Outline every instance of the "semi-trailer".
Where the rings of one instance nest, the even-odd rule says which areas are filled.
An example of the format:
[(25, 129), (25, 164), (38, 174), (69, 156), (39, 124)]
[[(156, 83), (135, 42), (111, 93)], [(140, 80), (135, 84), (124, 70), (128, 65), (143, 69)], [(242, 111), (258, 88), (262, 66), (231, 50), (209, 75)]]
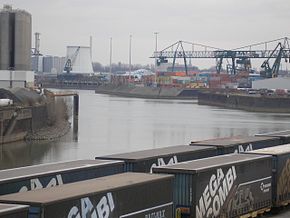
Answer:
[(97, 157), (95, 159), (113, 160), (124, 161), (125, 163), (125, 171), (130, 172), (152, 172), (152, 167), (166, 165), (170, 165), (185, 161), (192, 160), (209, 157), (217, 155), (217, 149), (213, 147), (205, 146), (203, 147), (199, 146), (179, 145), (174, 146), (166, 147), (161, 148), (151, 149), (133, 152)]
[(124, 164), (122, 161), (100, 160), (75, 160), (77, 161), (72, 161), (53, 163), (36, 165), (25, 167), (16, 168), (5, 170), (0, 170), (0, 195), (18, 192), (22, 192), (32, 190), (39, 189), (47, 187), (51, 187), (83, 180), (95, 178), (124, 172)]
[(29, 213), (29, 217), (38, 218), (69, 218), (84, 217), (105, 218), (109, 217), (130, 218), (145, 218), (160, 217), (173, 218), (173, 195), (172, 190), (173, 180), (173, 176), (169, 175), (163, 175), (139, 173), (125, 173), (88, 180), (67, 184), (59, 186), (24, 192), (0, 196), (0, 202), (15, 204), (26, 204), (30, 206)]
[(236, 137), (218, 138), (212, 139), (194, 142), (190, 142), (192, 143), (189, 145), (198, 146), (209, 146), (216, 147), (218, 151), (218, 154), (243, 153), (242, 152), (259, 149), (262, 148), (274, 146), (283, 144), (279, 137), (267, 136), (262, 137), (248, 136), (234, 136)]
[(184, 162), (169, 166), (161, 166), (152, 169), (154, 173), (168, 174), (175, 176), (173, 188), (176, 218), (185, 217), (205, 218), (210, 217), (227, 217), (225, 218), (239, 217), (243, 215), (249, 216), (253, 216), (270, 210), (271, 206), (272, 188), (271, 184), (272, 174), (272, 160), (271, 156), (265, 155), (237, 154), (227, 154), (203, 159)]
[(29, 206), (25, 205), (7, 204), (0, 204), (0, 217), (3, 218), (27, 218), (28, 216), (28, 214)]
[(248, 152), (250, 154), (271, 155), (273, 163), (272, 167), (272, 197), (273, 207), (277, 207), (284, 206), (290, 203), (290, 144), (286, 144), (284, 145), (277, 146), (261, 149), (260, 149)]

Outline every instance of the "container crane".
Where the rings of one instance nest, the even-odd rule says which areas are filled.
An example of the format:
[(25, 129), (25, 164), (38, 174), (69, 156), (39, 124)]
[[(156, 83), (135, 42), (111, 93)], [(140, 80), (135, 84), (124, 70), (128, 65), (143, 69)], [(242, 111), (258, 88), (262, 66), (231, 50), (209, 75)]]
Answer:
[(72, 71), (72, 67), (75, 62), (75, 61), (80, 49), (80, 46), (78, 46), (76, 50), (72, 56), (71, 58), (68, 58), (65, 64), (64, 71), (67, 71), (65, 72), (70, 73)]
[[(284, 56), (285, 60), (285, 62), (290, 62), (290, 57), (285, 55), (285, 50), (287, 46), (289, 50), (289, 45), (288, 40), (286, 37), (282, 46), (282, 44), (280, 41), (278, 44), (270, 55), (263, 63), (260, 67), (264, 70), (260, 72), (262, 76), (268, 78), (273, 78), (278, 76), (279, 68), (280, 68), (281, 60)], [(273, 54), (276, 53), (277, 53), (277, 55), (273, 64), (271, 68), (270, 64), (270, 58), (273, 58)]]

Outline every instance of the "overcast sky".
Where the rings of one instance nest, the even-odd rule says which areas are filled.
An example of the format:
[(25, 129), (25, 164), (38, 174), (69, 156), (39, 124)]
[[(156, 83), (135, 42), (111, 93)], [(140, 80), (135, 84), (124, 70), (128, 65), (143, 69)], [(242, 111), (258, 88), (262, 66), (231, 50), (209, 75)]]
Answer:
[(12, 4), (13, 8), (25, 9), (32, 14), (33, 24), (33, 32), (41, 32), (41, 52), (45, 54), (66, 56), (66, 45), (89, 45), (89, 36), (93, 36), (93, 60), (105, 64), (109, 64), (109, 38), (113, 37), (113, 62), (128, 63), (129, 35), (132, 34), (132, 63), (146, 64), (155, 62), (149, 58), (155, 49), (155, 41), (154, 32), (159, 32), (158, 39), (158, 48), (162, 49), (179, 40), (192, 41), (221, 48), (232, 48), (256, 42), (265, 41), (282, 37), (290, 36), (290, 0), (142, 0), (39, 0), (1, 0), (2, 4)]

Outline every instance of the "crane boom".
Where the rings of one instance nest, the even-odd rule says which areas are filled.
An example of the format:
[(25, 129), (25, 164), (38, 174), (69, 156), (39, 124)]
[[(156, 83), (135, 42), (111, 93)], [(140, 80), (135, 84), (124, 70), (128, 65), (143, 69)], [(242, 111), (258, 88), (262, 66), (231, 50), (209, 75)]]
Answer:
[(70, 73), (72, 71), (72, 67), (75, 62), (75, 61), (80, 49), (80, 46), (78, 46), (76, 50), (72, 56), (71, 58), (68, 58), (65, 64), (64, 71), (67, 71), (65, 72)]

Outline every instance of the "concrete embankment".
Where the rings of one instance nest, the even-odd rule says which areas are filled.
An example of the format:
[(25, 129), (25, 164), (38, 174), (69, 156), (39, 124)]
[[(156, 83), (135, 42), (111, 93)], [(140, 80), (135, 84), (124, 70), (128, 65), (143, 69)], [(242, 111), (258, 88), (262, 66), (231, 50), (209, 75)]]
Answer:
[(33, 132), (28, 133), (28, 134), (25, 138), (26, 141), (40, 141), (44, 140), (45, 141), (50, 140), (54, 140), (63, 136), (67, 134), (69, 131), (71, 127), (71, 124), (66, 120), (63, 120), (59, 121), (52, 126), (41, 128)]
[(198, 95), (198, 104), (205, 105), (217, 106), (222, 107), (235, 109), (239, 109), (256, 112), (263, 112), (284, 113), (290, 113), (290, 98), (282, 96), (270, 96), (252, 95), (224, 92), (225, 93), (215, 92), (200, 92)]
[(144, 98), (159, 99), (190, 99), (197, 98), (197, 96), (198, 90), (188, 89), (179, 88), (153, 87), (146, 87), (130, 86), (126, 86), (102, 85), (104, 86), (99, 86), (95, 91), (95, 93), (102, 94), (106, 94), (119, 96), (128, 97)]

